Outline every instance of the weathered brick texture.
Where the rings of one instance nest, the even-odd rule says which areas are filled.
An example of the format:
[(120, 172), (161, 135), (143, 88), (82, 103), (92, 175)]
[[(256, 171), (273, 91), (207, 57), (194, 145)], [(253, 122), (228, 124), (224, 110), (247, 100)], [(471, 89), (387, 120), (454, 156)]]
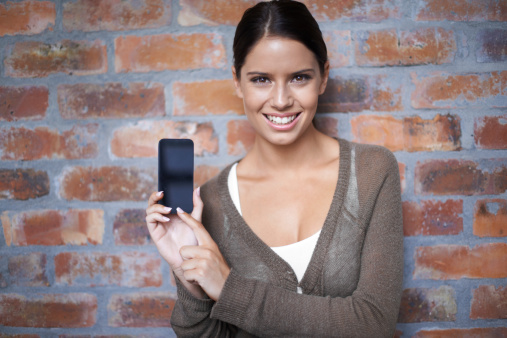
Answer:
[(445, 280), (449, 279), (472, 278), (507, 278), (507, 268), (505, 265), (505, 256), (507, 253), (507, 243), (489, 243), (475, 246), (471, 248), (463, 245), (442, 245), (422, 247), (417, 248), (414, 255), (415, 261), (414, 279), (440, 279)]
[(77, 1), (64, 3), (63, 8), (63, 25), (65, 30), (94, 31), (104, 30), (115, 31), (163, 27), (169, 25), (171, 21), (171, 5), (169, 0), (153, 0), (141, 1), (129, 0), (120, 2), (113, 0), (90, 1), (82, 0)]
[(164, 88), (162, 84), (158, 83), (132, 83), (125, 87), (120, 83), (106, 83), (104, 84), (75, 84), (73, 85), (65, 84), (58, 86), (58, 104), (60, 113), (65, 119), (115, 118), (129, 118), (159, 116), (165, 115), (165, 105)]
[(96, 252), (85, 254), (77, 252), (64, 252), (55, 256), (54, 262), (55, 266), (55, 281), (56, 285), (80, 286), (109, 286), (114, 285), (132, 287), (156, 287), (161, 286), (162, 278), (160, 269), (161, 259), (160, 255), (132, 252), (128, 252), (121, 254), (111, 254), (104, 252)]
[(457, 307), (455, 293), (451, 287), (446, 286), (442, 286), (437, 289), (412, 288), (403, 290), (398, 322), (403, 323), (432, 322), (453, 321), (456, 319)]
[(94, 295), (82, 293), (70, 293), (66, 294), (39, 294), (27, 296), (16, 294), (0, 294), (0, 324), (7, 326), (30, 327), (57, 328), (71, 328), (90, 327), (96, 324), (97, 317), (97, 299)]
[(31, 35), (38, 34), (48, 29), (52, 29), (55, 24), (56, 14), (55, 4), (50, 1), (23, 1), (19, 2), (8, 2), (0, 4), (0, 37), (7, 35), (16, 35), (20, 34), (25, 35)]
[(109, 311), (108, 321), (109, 325), (115, 327), (170, 327), (170, 319), (172, 311), (174, 307), (175, 299), (175, 295), (168, 293), (156, 292), (158, 293), (117, 294), (112, 296), (108, 305), (108, 313)]
[(67, 211), (55, 210), (38, 210), (18, 212), (4, 211), (0, 217), (7, 245), (25, 246), (28, 245), (75, 245), (98, 244), (102, 243), (104, 228), (103, 210), (96, 209), (82, 210), (72, 209)]
[[(147, 199), (157, 188), (157, 146), (161, 138), (190, 138), (195, 144), (194, 188), (201, 186), (232, 162), (241, 159), (253, 146), (256, 135), (244, 113), (244, 103), (237, 95), (232, 78), (234, 31), (244, 11), (261, 0), (17, 0), (0, 2), (0, 329), (0, 337), (116, 338), (175, 337), (169, 321), (176, 299), (176, 283), (168, 265), (158, 253), (146, 226)], [(398, 322), (394, 337), (507, 337), (506, 291), (507, 211), (507, 0), (302, 0), (317, 19), (325, 41), (331, 70), (327, 88), (319, 100), (314, 126), (328, 136), (387, 147), (397, 159), (402, 197), (404, 248), (404, 275)], [(374, 160), (362, 164), (376, 168)]]
[(33, 169), (17, 169), (13, 170), (7, 169), (0, 169), (0, 199), (7, 199), (26, 200), (41, 197), (49, 194), (50, 185), (48, 173), (44, 171), (37, 171)]
[(23, 78), (30, 77), (45, 77), (52, 74), (63, 73), (70, 75), (88, 75), (105, 73), (107, 70), (107, 60), (106, 47), (103, 41), (99, 40), (91, 41), (79, 40), (81, 41), (63, 40), (60, 42), (50, 44), (37, 41), (24, 41), (8, 47), (9, 52), (4, 62), (6, 76)]
[[(115, 66), (116, 72), (143, 72), (169, 70), (179, 70), (205, 68), (223, 68), (225, 65), (225, 51), (221, 36), (214, 34), (188, 34), (174, 35), (162, 34), (164, 35), (146, 36), (126, 36), (115, 38)], [(177, 49), (180, 53), (172, 53)]]
[(18, 87), (10, 86), (0, 86), (0, 121), (34, 120), (39, 120), (44, 118), (46, 114), (48, 106), (49, 92), (47, 87), (43, 86), (22, 86)]

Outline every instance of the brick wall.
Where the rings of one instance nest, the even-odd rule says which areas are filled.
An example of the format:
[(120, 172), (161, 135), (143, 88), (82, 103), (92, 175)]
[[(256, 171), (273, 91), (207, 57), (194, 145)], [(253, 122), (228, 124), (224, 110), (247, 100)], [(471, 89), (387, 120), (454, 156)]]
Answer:
[[(244, 9), (257, 1), (128, 0), (74, 1), (22, 1), (0, 2), (0, 222), (0, 337), (164, 337), (173, 335), (169, 322), (176, 292), (167, 264), (162, 261), (149, 237), (144, 221), (147, 196), (156, 189), (157, 140), (164, 137), (189, 137), (196, 143), (196, 185), (200, 185), (230, 162), (243, 156), (254, 138), (242, 112), (242, 102), (235, 96), (230, 73), (234, 27)], [(328, 134), (360, 142), (385, 145), (396, 154), (402, 178), (405, 244), (405, 274), (397, 337), (507, 336), (507, 26), (507, 2), (500, 0), (373, 0), (339, 1), (306, 0), (326, 36), (332, 68), (328, 90), (320, 101), (318, 127)]]

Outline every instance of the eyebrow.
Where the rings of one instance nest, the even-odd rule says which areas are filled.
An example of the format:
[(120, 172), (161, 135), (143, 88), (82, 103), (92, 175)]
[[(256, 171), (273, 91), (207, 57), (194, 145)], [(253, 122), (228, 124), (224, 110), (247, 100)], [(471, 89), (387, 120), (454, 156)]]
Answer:
[[(250, 75), (254, 75), (267, 76), (270, 74), (268, 73), (256, 71), (251, 71), (246, 74), (247, 76)], [(291, 75), (294, 75), (306, 72), (311, 72), (315, 73), (315, 70), (311, 68), (307, 68), (309, 69), (304, 69), (291, 73)]]

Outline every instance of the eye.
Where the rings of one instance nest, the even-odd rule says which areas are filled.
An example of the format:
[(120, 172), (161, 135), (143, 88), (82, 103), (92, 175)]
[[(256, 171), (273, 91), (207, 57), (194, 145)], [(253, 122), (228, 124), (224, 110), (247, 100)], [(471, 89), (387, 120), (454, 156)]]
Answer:
[(262, 76), (259, 76), (252, 78), (250, 81), (254, 83), (263, 84), (265, 84), (269, 82), (269, 79), (266, 77)]
[(292, 82), (299, 83), (303, 83), (311, 79), (311, 76), (310, 76), (306, 74), (298, 74), (294, 76)]

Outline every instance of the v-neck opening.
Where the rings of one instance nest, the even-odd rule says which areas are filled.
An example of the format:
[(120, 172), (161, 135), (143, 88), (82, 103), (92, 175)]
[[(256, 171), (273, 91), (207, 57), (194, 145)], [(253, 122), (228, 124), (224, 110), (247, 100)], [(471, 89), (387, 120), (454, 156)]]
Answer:
[[(219, 178), (219, 190), (227, 218), (233, 220), (231, 228), (238, 231), (249, 245), (254, 246), (258, 251), (262, 261), (272, 269), (279, 272), (275, 275), (279, 276), (280, 281), (287, 280), (294, 282), (305, 290), (310, 292), (314, 287), (320, 273), (327, 248), (335, 230), (338, 215), (343, 203), (345, 193), (347, 189), (350, 169), (350, 147), (347, 141), (341, 139), (337, 139), (340, 148), (339, 153), (339, 163), (338, 176), (332, 200), (311, 258), (302, 279), (298, 282), (292, 267), (282, 258), (271, 249), (250, 227), (239, 213), (233, 202), (229, 191), (227, 182), (230, 170), (234, 163), (228, 166), (221, 174)], [(337, 210), (333, 214), (331, 210)]]

